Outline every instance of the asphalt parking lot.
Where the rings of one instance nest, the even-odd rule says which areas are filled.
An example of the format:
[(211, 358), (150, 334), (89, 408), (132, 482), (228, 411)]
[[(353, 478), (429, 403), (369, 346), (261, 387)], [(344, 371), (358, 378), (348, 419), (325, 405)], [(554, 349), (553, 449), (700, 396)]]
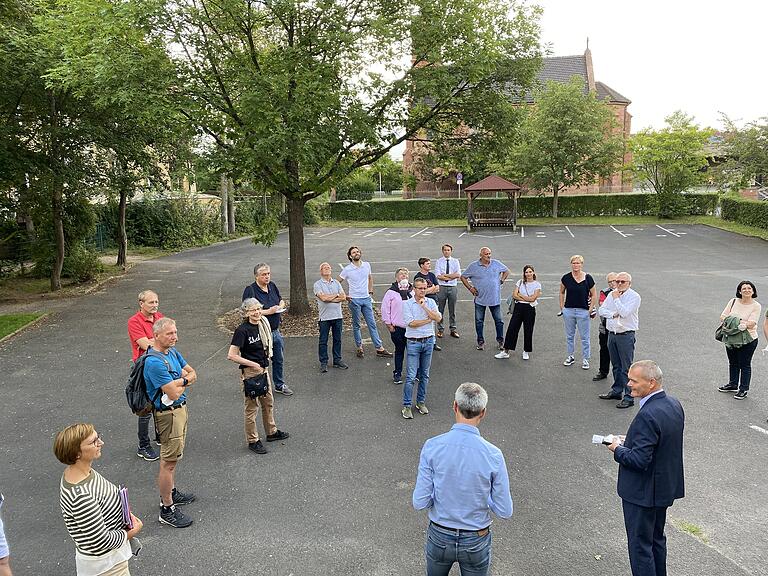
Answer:
[[(763, 575), (768, 557), (768, 358), (763, 335), (753, 362), (753, 384), (747, 401), (737, 402), (716, 390), (728, 373), (725, 352), (712, 336), (720, 313), (743, 278), (755, 282), (759, 300), (768, 303), (768, 243), (703, 226), (644, 226), (524, 227), (515, 233), (499, 228), (469, 234), (459, 228), (309, 228), (305, 233), (308, 287), (312, 287), (320, 261), (329, 261), (338, 272), (350, 244), (358, 245), (373, 268), (377, 301), (400, 265), (416, 271), (419, 256), (439, 258), (441, 244), (450, 243), (464, 267), (486, 246), (513, 271), (502, 294), (507, 297), (524, 264), (533, 264), (543, 287), (531, 361), (493, 359), (494, 350), (475, 351), (471, 298), (461, 287), (457, 316), (462, 339), (443, 339), (443, 352), (435, 352), (427, 400), (431, 414), (407, 421), (400, 418), (401, 388), (391, 384), (391, 366), (371, 354), (355, 359), (351, 333), (344, 332), (344, 351), (351, 370), (319, 374), (315, 337), (286, 340), (286, 377), (296, 395), (276, 398), (276, 421), (292, 437), (260, 457), (245, 450), (237, 367), (225, 358), (229, 337), (216, 326), (216, 318), (237, 305), (256, 261), (270, 262), (274, 280), (287, 296), (289, 259), (286, 233), (270, 249), (240, 240), (141, 263), (121, 279), (75, 301), (38, 326), (0, 345), (0, 486), (7, 500), (3, 510), (15, 576), (74, 574), (74, 552), (58, 510), (58, 484), (62, 468), (50, 451), (56, 431), (75, 421), (92, 421), (107, 442), (97, 468), (107, 479), (128, 485), (135, 513), (144, 520), (144, 551), (131, 565), (132, 574), (403, 575), (424, 573), (423, 546), (427, 515), (410, 508), (418, 456), (424, 440), (451, 427), (451, 397), (458, 383), (477, 380), (487, 388), (491, 400), (480, 432), (504, 451), (510, 472), (515, 512), (511, 519), (494, 522), (492, 575), (629, 575), (620, 501), (615, 492), (617, 466), (605, 448), (590, 444), (592, 433), (624, 432), (636, 409), (620, 410), (596, 397), (610, 385), (590, 381), (595, 371), (561, 365), (566, 351), (561, 319), (556, 316), (558, 283), (572, 254), (583, 254), (586, 270), (602, 285), (606, 272), (627, 270), (643, 299), (635, 358), (653, 358), (663, 367), (667, 391), (680, 399), (686, 411), (685, 459), (687, 496), (670, 508), (668, 528), (670, 575)], [(197, 492), (198, 501), (187, 507), (196, 524), (182, 531), (159, 526), (157, 519), (156, 465), (135, 458), (135, 418), (126, 409), (123, 388), (131, 359), (125, 321), (135, 310), (136, 293), (147, 287), (159, 292), (162, 312), (178, 320), (179, 349), (201, 377), (191, 395), (187, 454), (176, 472), (179, 488)], [(592, 323), (593, 369), (597, 359), (597, 322)], [(486, 341), (492, 341), (492, 325), (486, 319)]]

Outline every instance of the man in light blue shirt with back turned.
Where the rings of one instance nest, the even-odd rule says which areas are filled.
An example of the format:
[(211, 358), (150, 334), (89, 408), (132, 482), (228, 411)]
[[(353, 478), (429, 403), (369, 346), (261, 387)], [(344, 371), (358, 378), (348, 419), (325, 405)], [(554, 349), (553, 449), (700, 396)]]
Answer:
[(480, 436), (478, 426), (486, 413), (487, 393), (479, 384), (466, 382), (460, 385), (456, 391), (453, 407), (456, 422), (449, 432), (429, 439), (422, 449), (412, 503), (416, 510), (428, 508), (430, 521), (425, 549), (428, 576), (447, 576), (454, 563), (458, 562), (462, 575), (485, 576), (489, 572), (491, 553), (491, 512), (502, 519), (511, 517), (513, 510), (508, 474), (503, 454), (498, 448)]

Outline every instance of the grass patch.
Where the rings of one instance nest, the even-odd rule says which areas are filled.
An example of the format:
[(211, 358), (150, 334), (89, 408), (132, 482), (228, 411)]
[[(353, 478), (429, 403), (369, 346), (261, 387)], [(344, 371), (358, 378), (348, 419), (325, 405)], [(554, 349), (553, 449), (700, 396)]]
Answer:
[(702, 528), (699, 526), (677, 518), (671, 518), (670, 521), (674, 527), (681, 531), (686, 533), (696, 538), (705, 544), (709, 543), (708, 539)]
[(699, 216), (695, 217), (690, 217), (691, 223), (703, 224), (720, 229), (746, 236), (760, 238), (764, 240), (768, 240), (768, 230), (761, 228), (753, 227), (726, 220), (713, 216)]
[[(518, 226), (553, 226), (576, 225), (629, 225), (665, 223), (669, 224), (682, 223), (697, 223), (694, 217), (686, 217), (678, 219), (661, 220), (656, 217), (648, 216), (596, 216), (594, 217), (529, 218), (518, 219)], [(327, 227), (388, 228), (437, 227), (466, 227), (466, 219), (435, 219), (433, 220), (403, 221), (382, 220), (378, 221), (338, 221), (334, 220), (324, 221), (321, 225)], [(713, 217), (712, 220), (720, 220)]]
[(35, 321), (43, 315), (43, 313), (24, 313), (22, 314), (16, 314), (0, 315), (0, 339)]

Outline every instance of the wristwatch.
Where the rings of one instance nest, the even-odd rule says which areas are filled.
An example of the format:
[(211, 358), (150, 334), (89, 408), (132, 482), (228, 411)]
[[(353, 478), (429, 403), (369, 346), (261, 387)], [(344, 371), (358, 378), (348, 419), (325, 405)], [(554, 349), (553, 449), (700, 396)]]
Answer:
[(186, 377), (182, 377), (183, 384), (183, 387), (187, 387), (189, 383), (188, 379)]

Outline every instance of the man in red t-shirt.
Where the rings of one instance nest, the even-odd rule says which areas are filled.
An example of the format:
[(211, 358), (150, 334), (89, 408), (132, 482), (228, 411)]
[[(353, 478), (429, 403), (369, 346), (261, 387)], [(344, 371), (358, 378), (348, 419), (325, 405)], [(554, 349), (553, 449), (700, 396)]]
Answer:
[[(134, 363), (149, 347), (154, 345), (153, 324), (163, 316), (158, 310), (159, 302), (158, 295), (150, 290), (144, 290), (138, 294), (139, 311), (128, 320), (127, 327), (132, 350), (132, 359)], [(158, 460), (159, 456), (150, 443), (149, 436), (149, 423), (152, 415), (138, 417), (138, 431), (139, 445), (137, 451), (137, 456), (148, 461)]]

